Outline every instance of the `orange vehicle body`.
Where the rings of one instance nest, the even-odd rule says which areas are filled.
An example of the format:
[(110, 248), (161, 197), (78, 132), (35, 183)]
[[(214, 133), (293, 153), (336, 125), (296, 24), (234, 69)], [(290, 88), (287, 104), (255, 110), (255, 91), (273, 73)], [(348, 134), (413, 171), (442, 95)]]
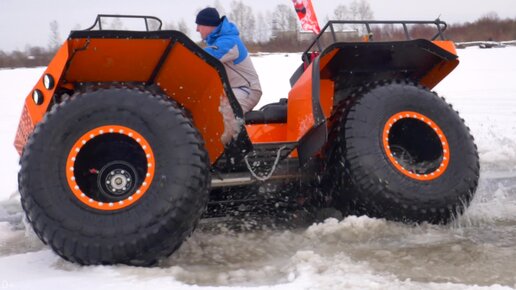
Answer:
[[(317, 86), (321, 108), (325, 119), (329, 119), (335, 104), (334, 96), (335, 90), (335, 83), (332, 74), (325, 74), (326, 67), (331, 63), (338, 52), (340, 48), (335, 48), (330, 51), (320, 56), (319, 65), (315, 68), (315, 62), (309, 65), (294, 85), (288, 95), (288, 120), (286, 124), (253, 124), (245, 126), (253, 144), (268, 143), (295, 142), (299, 142), (308, 131), (317, 125), (313, 113), (314, 107), (314, 103), (312, 102), (314, 85), (313, 77), (315, 72), (320, 78)], [(443, 59), (432, 66), (420, 79), (420, 84), (429, 88), (433, 88), (453, 70), (459, 63), (458, 59), (453, 59), (449, 60)], [(455, 56), (456, 54), (455, 44), (451, 41), (436, 40), (431, 43)], [(294, 151), (291, 156), (296, 158), (298, 152)]]
[[(32, 131), (54, 104), (54, 99), (58, 92), (76, 90), (87, 84), (103, 85), (116, 84), (140, 84), (156, 86), (165, 94), (176, 101), (190, 113), (203, 138), (212, 164), (224, 153), (224, 144), (219, 140), (225, 128), (219, 106), (221, 98), (229, 98), (232, 102), (232, 107), (236, 117), (243, 118), (241, 110), (235, 103), (224, 69), (220, 62), (207, 54), (180, 32), (161, 31), (153, 37), (149, 37), (143, 32), (130, 39), (119, 37), (70, 37), (62, 46), (26, 99), (16, 138), (15, 145), (20, 154)], [(346, 57), (353, 57), (347, 52), (356, 49), (357, 43), (344, 46), (334, 45), (327, 48), (310, 63), (305, 63), (306, 68), (301, 68), (288, 96), (287, 122), (275, 124), (254, 124), (245, 126), (246, 132), (243, 137), (248, 139), (254, 144), (277, 143), (298, 143), (313, 130), (329, 119), (335, 106), (336, 76), (339, 72), (335, 70)], [(455, 48), (453, 42), (440, 40), (414, 42), (414, 46), (429, 46), (451, 57), (434, 59), (416, 76), (420, 84), (432, 88), (450, 73), (458, 64)], [(56, 82), (52, 88), (45, 88), (43, 79), (45, 75), (50, 75)], [(35, 103), (33, 96), (35, 89), (43, 94), (43, 101), (40, 105)], [(415, 48), (414, 51), (422, 51), (432, 57), (432, 52), (424, 52), (425, 49)], [(299, 152), (295, 149), (289, 156), (297, 157)], [(370, 40), (361, 45), (375, 45)], [(379, 50), (386, 49), (386, 44), (378, 44), (383, 45)]]
[[(185, 108), (192, 114), (194, 122), (204, 139), (211, 161), (217, 160), (223, 150), (223, 145), (220, 140), (224, 127), (222, 117), (219, 112), (220, 99), (226, 95), (221, 73), (193, 51), (185, 47), (183, 43), (178, 42), (171, 46), (172, 39), (88, 39), (67, 39), (45, 71), (43, 75), (26, 99), (16, 139), (15, 145), (19, 154), (36, 124), (41, 121), (53, 103), (53, 97), (58, 89), (77, 90), (81, 85), (88, 84), (104, 85), (114, 84), (146, 84), (152, 77), (152, 83)], [(56, 85), (50, 89), (46, 89), (43, 84), (43, 77), (48, 74), (56, 80)], [(34, 90), (39, 90), (43, 95), (43, 103), (38, 105), (34, 101), (32, 97)], [(169, 49), (166, 59), (161, 59), (167, 49)], [(159, 71), (155, 70), (159, 63)]]

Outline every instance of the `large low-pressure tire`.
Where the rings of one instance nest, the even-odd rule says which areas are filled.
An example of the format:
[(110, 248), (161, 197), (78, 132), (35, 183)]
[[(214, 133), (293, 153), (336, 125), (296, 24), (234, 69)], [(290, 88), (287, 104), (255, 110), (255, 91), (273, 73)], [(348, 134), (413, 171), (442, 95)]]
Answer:
[(462, 213), (472, 198), (477, 187), (479, 175), (479, 160), (477, 150), (469, 131), (460, 117), (444, 100), (423, 87), (407, 82), (393, 82), (373, 83), (359, 90), (346, 103), (342, 103), (336, 111), (330, 135), (327, 153), (328, 174), (325, 183), (332, 183), (331, 189), (334, 205), (346, 214), (363, 214), (400, 221), (415, 222), (447, 223), (456, 215)]
[(58, 254), (68, 260), (82, 264), (111, 264), (150, 265), (174, 252), (194, 229), (206, 205), (210, 184), (210, 179), (208, 158), (202, 138), (192, 122), (174, 102), (142, 90), (122, 87), (91, 90), (78, 94), (54, 108), (36, 127), (23, 152), (19, 177), (19, 186), (23, 208), (37, 235)]

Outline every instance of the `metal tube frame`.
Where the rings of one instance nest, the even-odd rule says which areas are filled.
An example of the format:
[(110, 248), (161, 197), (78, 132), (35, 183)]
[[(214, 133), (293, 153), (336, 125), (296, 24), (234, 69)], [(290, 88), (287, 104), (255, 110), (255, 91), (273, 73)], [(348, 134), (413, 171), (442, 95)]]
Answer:
[(161, 30), (162, 26), (162, 21), (158, 18), (153, 16), (135, 15), (128, 15), (106, 14), (98, 14), (95, 21), (93, 25), (88, 28), (84, 29), (87, 30), (93, 30), (97, 25), (98, 23), (99, 30), (103, 30), (102, 25), (101, 18), (139, 18), (144, 20), (146, 31), (150, 31), (149, 28), (149, 22), (148, 24), (149, 19), (156, 20), (159, 24), (157, 31)]
[(310, 61), (309, 54), (316, 45), (318, 50), (320, 53), (323, 49), (321, 45), (320, 40), (325, 31), (329, 28), (333, 39), (334, 44), (337, 40), (336, 33), (334, 27), (335, 24), (353, 24), (364, 25), (366, 29), (369, 36), (369, 40), (372, 40), (372, 35), (371, 24), (389, 24), (402, 25), (407, 40), (411, 40), (411, 36), (407, 25), (432, 24), (436, 26), (437, 33), (431, 38), (432, 41), (438, 39), (442, 40), (446, 40), (444, 32), (447, 28), (446, 22), (437, 19), (432, 21), (381, 21), (371, 20), (333, 20), (328, 22), (310, 45), (303, 54), (303, 59), (306, 61)]

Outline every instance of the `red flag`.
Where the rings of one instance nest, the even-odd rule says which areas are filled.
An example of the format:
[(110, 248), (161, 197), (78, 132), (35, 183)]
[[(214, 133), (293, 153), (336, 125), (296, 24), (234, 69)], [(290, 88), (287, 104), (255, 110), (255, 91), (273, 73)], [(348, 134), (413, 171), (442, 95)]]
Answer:
[(302, 29), (306, 31), (311, 31), (317, 34), (320, 33), (320, 27), (314, 10), (312, 5), (311, 0), (292, 0), (294, 4), (295, 9), (299, 18), (301, 22)]

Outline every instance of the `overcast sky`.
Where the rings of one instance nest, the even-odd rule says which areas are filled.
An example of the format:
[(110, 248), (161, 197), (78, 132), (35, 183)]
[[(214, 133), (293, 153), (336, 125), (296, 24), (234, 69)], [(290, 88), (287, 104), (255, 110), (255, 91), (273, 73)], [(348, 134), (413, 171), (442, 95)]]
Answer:
[[(184, 1), (170, 0), (22, 0), (0, 0), (0, 50), (9, 51), (17, 49), (24, 50), (27, 44), (47, 47), (49, 43), (50, 29), (49, 23), (54, 20), (58, 21), (61, 40), (65, 40), (70, 30), (75, 29), (84, 29), (92, 24), (97, 14), (132, 14), (157, 16), (165, 22), (176, 22), (183, 19), (191, 25), (191, 36), (197, 40), (194, 24), (195, 14), (198, 9), (213, 5), (214, 0), (188, 0)], [(368, 0), (373, 11), (375, 20), (432, 20), (438, 17), (449, 23), (473, 21), (490, 12), (495, 12), (502, 18), (516, 18), (516, 0)], [(340, 4), (349, 5), (353, 0), (312, 0), (320, 22), (333, 12), (334, 7)], [(254, 10), (272, 13), (277, 4), (284, 4), (291, 5), (291, 0), (243, 0), (245, 4), (250, 5)], [(229, 12), (231, 0), (218, 0)]]

